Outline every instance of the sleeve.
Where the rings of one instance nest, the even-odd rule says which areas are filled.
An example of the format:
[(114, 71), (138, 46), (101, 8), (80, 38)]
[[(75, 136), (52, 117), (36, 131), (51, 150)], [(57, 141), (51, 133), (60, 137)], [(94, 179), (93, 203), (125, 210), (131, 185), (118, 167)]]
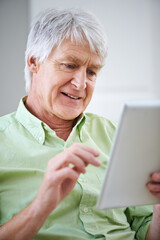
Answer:
[(150, 222), (151, 222), (153, 210), (153, 206), (149, 205), (146, 206), (130, 207), (126, 209), (125, 213), (127, 217), (128, 221), (130, 224), (131, 229), (136, 232), (136, 239), (139, 240), (145, 240), (146, 238), (146, 236)]

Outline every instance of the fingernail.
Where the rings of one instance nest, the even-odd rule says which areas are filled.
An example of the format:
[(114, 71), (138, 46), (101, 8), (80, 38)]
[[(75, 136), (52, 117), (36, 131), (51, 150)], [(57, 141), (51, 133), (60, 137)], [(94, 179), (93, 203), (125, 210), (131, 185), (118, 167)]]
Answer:
[(100, 154), (100, 152), (96, 150), (96, 155), (99, 156)]
[(101, 165), (101, 162), (97, 160), (95, 160), (95, 161), (98, 166)]

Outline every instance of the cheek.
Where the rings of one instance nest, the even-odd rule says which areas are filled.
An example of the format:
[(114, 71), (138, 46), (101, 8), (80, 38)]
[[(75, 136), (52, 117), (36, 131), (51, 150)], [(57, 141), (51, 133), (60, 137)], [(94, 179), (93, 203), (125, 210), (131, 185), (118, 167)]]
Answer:
[(92, 83), (88, 84), (87, 89), (87, 96), (90, 100), (91, 97), (92, 99), (93, 91), (94, 93), (95, 83), (90, 82)]
[(55, 94), (58, 90), (59, 86), (60, 88), (61, 81), (57, 79), (55, 75), (53, 74), (46, 74), (42, 77), (44, 77), (43, 79), (43, 83), (42, 90), (43, 92), (48, 94), (49, 95)]
[(48, 80), (47, 84), (54, 90), (54, 88), (58, 90), (59, 89), (69, 82), (71, 79), (71, 74), (68, 74), (58, 71), (55, 72), (50, 74), (49, 73)]

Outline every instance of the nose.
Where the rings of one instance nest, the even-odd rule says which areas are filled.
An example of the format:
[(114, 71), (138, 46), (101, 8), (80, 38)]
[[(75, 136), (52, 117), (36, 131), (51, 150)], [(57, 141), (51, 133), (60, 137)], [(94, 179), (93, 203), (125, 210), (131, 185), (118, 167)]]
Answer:
[(86, 88), (86, 69), (78, 69), (78, 70), (74, 72), (71, 82), (77, 90), (82, 90)]

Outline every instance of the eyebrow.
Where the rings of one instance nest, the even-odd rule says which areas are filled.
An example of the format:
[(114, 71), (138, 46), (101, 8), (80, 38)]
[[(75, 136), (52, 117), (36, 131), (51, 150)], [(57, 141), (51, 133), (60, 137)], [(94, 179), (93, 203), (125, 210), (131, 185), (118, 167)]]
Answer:
[(80, 59), (75, 56), (72, 55), (68, 55), (61, 59), (62, 60), (73, 61), (73, 62), (81, 64), (82, 62)]
[(104, 65), (98, 64), (92, 64), (88, 67), (93, 68), (97, 70), (101, 70), (99, 69), (103, 68)]
[[(69, 56), (66, 56), (60, 60), (74, 61), (73, 62), (77, 63), (75, 64), (80, 64), (81, 65), (82, 64), (83, 66), (84, 62), (75, 56), (71, 55), (67, 55)], [(99, 64), (90, 64), (89, 67), (92, 68), (97, 69), (95, 70), (99, 70), (105, 65)]]

